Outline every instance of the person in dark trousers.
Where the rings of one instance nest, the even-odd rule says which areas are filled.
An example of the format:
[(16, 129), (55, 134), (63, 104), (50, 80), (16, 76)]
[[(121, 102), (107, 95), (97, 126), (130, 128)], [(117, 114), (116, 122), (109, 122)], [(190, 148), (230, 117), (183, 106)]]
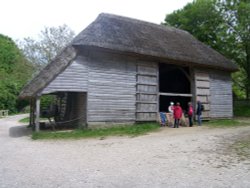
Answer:
[(202, 114), (202, 109), (203, 111), (202, 106), (202, 105), (200, 101), (197, 101), (197, 108), (196, 112), (198, 124), (198, 126), (201, 126), (202, 124), (202, 116), (201, 118)]
[(174, 108), (174, 117), (175, 121), (174, 124), (174, 128), (179, 128), (180, 118), (181, 120), (182, 114), (182, 109), (179, 102), (177, 102), (175, 107)]
[(188, 105), (188, 115), (189, 123), (189, 127), (192, 127), (193, 125), (193, 107), (191, 102), (189, 102)]

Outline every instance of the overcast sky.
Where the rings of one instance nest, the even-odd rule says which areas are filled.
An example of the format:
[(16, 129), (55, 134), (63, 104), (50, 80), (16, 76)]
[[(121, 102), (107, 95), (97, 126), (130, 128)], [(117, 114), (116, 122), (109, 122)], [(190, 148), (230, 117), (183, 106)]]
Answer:
[(94, 20), (100, 13), (110, 13), (129, 17), (151, 22), (159, 24), (164, 21), (165, 15), (181, 8), (189, 2), (193, 0), (0, 0), (0, 33), (8, 36), (15, 40), (24, 38), (25, 37), (37, 37), (38, 33), (46, 26), (51, 27), (66, 24), (73, 30), (78, 33)]

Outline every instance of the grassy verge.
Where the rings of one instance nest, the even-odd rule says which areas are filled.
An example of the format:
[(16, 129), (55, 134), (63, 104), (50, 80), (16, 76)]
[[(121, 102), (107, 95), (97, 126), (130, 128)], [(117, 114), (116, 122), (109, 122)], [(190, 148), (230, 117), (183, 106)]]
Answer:
[(204, 122), (204, 125), (206, 125), (210, 127), (221, 128), (234, 127), (245, 126), (250, 125), (250, 122), (243, 122), (239, 120), (231, 119), (222, 119), (220, 120), (213, 120), (206, 122)]
[(159, 129), (159, 125), (156, 123), (144, 123), (146, 124), (141, 124), (131, 125), (112, 127), (108, 128), (94, 129), (90, 129), (80, 130), (80, 129), (64, 132), (48, 132), (42, 131), (38, 133), (33, 133), (31, 138), (35, 140), (40, 139), (77, 139), (84, 138), (99, 137), (104, 138), (102, 137), (113, 136), (127, 136), (125, 135), (132, 136), (136, 136), (145, 134), (149, 132), (155, 131)]
[(28, 117), (26, 117), (21, 119), (18, 121), (21, 123), (29, 123), (30, 118)]
[[(25, 118), (19, 120), (20, 123), (29, 123), (30, 119), (29, 117), (25, 117)], [(49, 120), (46, 118), (40, 118), (40, 120)]]

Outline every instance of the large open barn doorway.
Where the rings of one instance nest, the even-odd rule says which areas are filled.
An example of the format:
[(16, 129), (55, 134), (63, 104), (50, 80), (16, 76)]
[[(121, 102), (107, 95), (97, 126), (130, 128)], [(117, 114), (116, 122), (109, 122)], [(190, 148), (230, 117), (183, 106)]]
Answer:
[(174, 65), (160, 63), (159, 66), (159, 111), (168, 112), (168, 107), (171, 101), (175, 103), (176, 105), (176, 102), (180, 102), (181, 106), (184, 110), (186, 110), (188, 106), (188, 101), (189, 103), (192, 99), (191, 88), (191, 83), (190, 72), (188, 67), (182, 67)]

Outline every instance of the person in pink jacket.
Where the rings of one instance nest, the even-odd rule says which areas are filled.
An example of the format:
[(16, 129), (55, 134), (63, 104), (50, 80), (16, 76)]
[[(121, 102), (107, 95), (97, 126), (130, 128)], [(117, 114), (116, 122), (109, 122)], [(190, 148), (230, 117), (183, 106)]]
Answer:
[(179, 128), (180, 119), (181, 119), (183, 111), (182, 113), (182, 109), (179, 102), (177, 102), (175, 107), (174, 108), (174, 114), (173, 112), (175, 121), (174, 125), (174, 128)]

